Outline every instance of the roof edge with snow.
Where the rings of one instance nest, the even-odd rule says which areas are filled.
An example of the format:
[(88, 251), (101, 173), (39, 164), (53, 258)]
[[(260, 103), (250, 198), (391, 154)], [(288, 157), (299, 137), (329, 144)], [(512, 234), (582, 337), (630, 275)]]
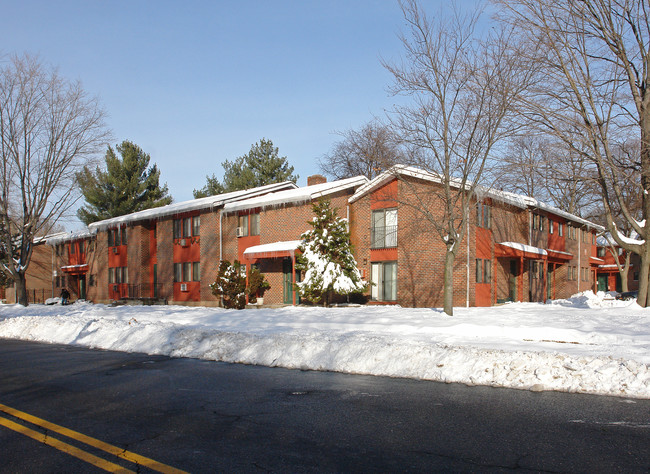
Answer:
[(125, 215), (96, 222), (89, 224), (88, 228), (92, 231), (102, 230), (122, 224), (152, 219), (156, 219), (191, 211), (220, 207), (230, 202), (249, 198), (283, 190), (289, 190), (299, 188), (296, 184), (291, 181), (287, 181), (280, 183), (274, 183), (250, 189), (231, 192), (213, 196), (175, 203), (156, 208), (148, 209)]
[(293, 204), (302, 204), (311, 202), (316, 199), (334, 194), (340, 191), (362, 187), (370, 181), (364, 175), (340, 180), (312, 185), (289, 190), (279, 191), (261, 196), (229, 203), (224, 205), (224, 213), (232, 213), (242, 210), (275, 208)]
[[(483, 186), (477, 186), (477, 194), (497, 200), (514, 206), (523, 209), (539, 209), (548, 212), (594, 229), (601, 232), (605, 231), (604, 227), (555, 207), (528, 196), (497, 190)], [(352, 203), (360, 199), (367, 194), (381, 187), (400, 176), (406, 176), (440, 184), (442, 180), (439, 174), (431, 172), (410, 166), (397, 164), (385, 171), (357, 190), (354, 195), (350, 197), (349, 202)], [(456, 188), (461, 188), (461, 181), (457, 179), (451, 179), (451, 185)], [(471, 185), (468, 181), (464, 186), (467, 190)]]

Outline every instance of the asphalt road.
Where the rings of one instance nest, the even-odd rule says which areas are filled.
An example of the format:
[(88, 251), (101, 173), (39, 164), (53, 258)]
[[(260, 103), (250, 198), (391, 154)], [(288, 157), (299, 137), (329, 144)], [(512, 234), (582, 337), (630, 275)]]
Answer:
[[(2, 407), (10, 407), (164, 464), (190, 472), (337, 472), (404, 471), (505, 472), (510, 470), (561, 472), (647, 472), (650, 468), (650, 401), (548, 392), (539, 393), (401, 379), (250, 366), (94, 350), (0, 339), (0, 418), (63, 441), (130, 470), (151, 471), (60, 434), (2, 411)], [(95, 466), (0, 424), (0, 472), (103, 472)]]

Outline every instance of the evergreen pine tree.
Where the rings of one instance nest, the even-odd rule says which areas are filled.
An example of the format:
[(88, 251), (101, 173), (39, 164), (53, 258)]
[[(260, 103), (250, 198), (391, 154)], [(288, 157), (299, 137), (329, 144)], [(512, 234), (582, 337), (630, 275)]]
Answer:
[(109, 145), (105, 158), (106, 167), (105, 171), (97, 167), (94, 172), (86, 166), (76, 177), (86, 202), (77, 212), (79, 219), (87, 225), (93, 222), (132, 213), (142, 210), (166, 205), (172, 202), (172, 198), (168, 194), (167, 185), (159, 186), (160, 172), (155, 164), (148, 168), (150, 156), (139, 147), (131, 142), (126, 140), (115, 147), (121, 158), (117, 156), (114, 150)]
[(252, 145), (251, 149), (247, 154), (237, 158), (233, 161), (225, 161), (222, 165), (224, 169), (224, 177), (223, 184), (219, 183), (215, 175), (206, 176), (206, 185), (202, 188), (193, 192), (195, 198), (203, 197), (222, 193), (252, 188), (274, 183), (288, 181), (297, 182), (298, 176), (293, 174), (295, 168), (289, 165), (286, 157), (280, 157), (278, 148), (273, 146), (273, 141), (262, 138), (259, 142)]
[(328, 303), (330, 293), (345, 295), (353, 293), (361, 293), (367, 289), (367, 284), (362, 279), (352, 252), (346, 219), (337, 217), (337, 209), (331, 207), (330, 201), (324, 200), (311, 205), (315, 216), (309, 224), (314, 227), (301, 235), (302, 242), (299, 248), (302, 254), (297, 257), (296, 269), (304, 273), (303, 281), (296, 284), (301, 297), (318, 304), (321, 300), (325, 307)]
[(217, 195), (225, 192), (223, 185), (219, 181), (215, 174), (211, 176), (206, 176), (206, 185), (202, 188), (193, 190), (193, 195), (195, 199)]

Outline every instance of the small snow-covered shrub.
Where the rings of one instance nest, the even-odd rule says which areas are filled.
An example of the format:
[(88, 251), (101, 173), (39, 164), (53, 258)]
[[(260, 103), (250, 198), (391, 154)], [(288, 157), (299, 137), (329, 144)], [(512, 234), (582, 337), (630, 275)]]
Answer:
[(246, 278), (241, 271), (241, 265), (236, 259), (232, 265), (229, 261), (223, 260), (220, 265), (216, 281), (210, 285), (212, 292), (215, 296), (221, 297), (225, 308), (234, 309), (243, 309), (246, 304)]

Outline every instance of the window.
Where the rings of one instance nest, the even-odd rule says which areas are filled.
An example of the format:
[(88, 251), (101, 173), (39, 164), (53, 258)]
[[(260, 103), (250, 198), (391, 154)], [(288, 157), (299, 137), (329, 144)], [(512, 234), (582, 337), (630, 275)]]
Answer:
[(182, 281), (185, 282), (191, 281), (191, 274), (192, 266), (191, 262), (186, 262), (182, 263)]
[(260, 235), (260, 215), (261, 214), (258, 213), (250, 215), (250, 235), (252, 236), (256, 235)]
[(61, 277), (57, 276), (55, 278), (55, 285), (56, 287), (60, 287), (60, 278)]
[(192, 281), (200, 281), (200, 262), (193, 262), (192, 265)]
[(89, 277), (89, 286), (93, 287), (96, 286), (96, 275), (94, 274), (90, 274)]
[(121, 244), (123, 245), (127, 245), (127, 231), (126, 227), (125, 227), (121, 229)]
[(173, 220), (173, 238), (176, 239), (182, 238), (182, 220), (178, 219)]
[(84, 243), (83, 241), (79, 241), (78, 244), (78, 248), (79, 254), (83, 254), (84, 252)]
[(597, 250), (597, 257), (601, 258), (605, 257), (606, 249), (603, 247), (598, 247)]
[(199, 236), (200, 234), (200, 216), (195, 216), (193, 217), (192, 218), (192, 235), (195, 236)]
[(248, 236), (248, 215), (240, 215), (238, 219), (238, 227), (241, 228), (241, 236)]
[(636, 270), (633, 274), (633, 279), (634, 281), (638, 281), (639, 279), (639, 272), (637, 271)]
[(182, 267), (180, 263), (175, 263), (173, 264), (174, 276), (173, 281), (176, 282), (181, 282), (182, 280)]
[(126, 267), (122, 267), (122, 283), (128, 283), (128, 268)]
[(538, 225), (538, 220), (539, 216), (537, 214), (533, 214), (532, 219), (532, 226), (533, 230), (537, 229)]
[(559, 236), (563, 236), (563, 223), (559, 222), (561, 223), (558, 223), (558, 234)]
[(549, 220), (549, 234), (553, 234), (554, 232), (554, 221), (550, 219)]
[(75, 254), (75, 248), (76, 246), (74, 242), (72, 243), (70, 243), (70, 255)]
[(491, 207), (487, 204), (479, 202), (477, 204), (477, 226), (489, 229), (491, 228)]
[(187, 238), (191, 237), (191, 218), (184, 218), (183, 221), (183, 233), (182, 238)]
[(536, 261), (531, 261), (530, 264), (531, 279), (537, 279), (538, 277), (538, 270), (539, 272), (538, 266), (538, 262)]
[(371, 248), (382, 248), (397, 247), (397, 209), (381, 209), (383, 210), (373, 211), (372, 215), (371, 242)]
[(380, 262), (371, 264), (371, 280), (373, 284), (371, 286), (371, 299), (377, 301), (397, 301), (397, 262)]
[(476, 283), (491, 283), (491, 261), (487, 259), (476, 259)]
[(109, 229), (108, 232), (108, 246), (110, 247), (114, 246), (114, 233), (113, 229)]
[(109, 284), (111, 284), (115, 283), (115, 268), (109, 268), (108, 273), (108, 280)]
[(539, 279), (542, 280), (544, 279), (544, 267), (545, 267), (543, 262), (542, 261), (539, 265)]

